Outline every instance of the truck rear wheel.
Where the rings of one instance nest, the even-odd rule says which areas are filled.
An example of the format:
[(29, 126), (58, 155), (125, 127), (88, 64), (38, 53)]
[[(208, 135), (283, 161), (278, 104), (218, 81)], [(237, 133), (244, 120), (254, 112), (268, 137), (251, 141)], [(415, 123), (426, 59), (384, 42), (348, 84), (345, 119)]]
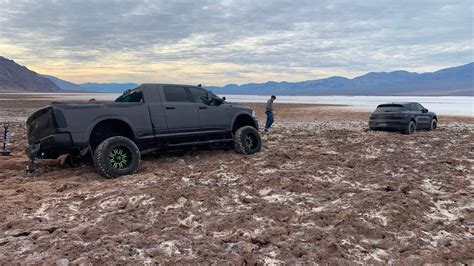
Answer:
[(134, 141), (122, 136), (115, 136), (105, 140), (98, 145), (93, 156), (96, 169), (98, 173), (107, 178), (112, 178), (124, 175), (133, 174), (138, 169), (140, 158), (140, 152)]
[(245, 126), (236, 130), (234, 137), (234, 148), (237, 153), (244, 154), (253, 154), (260, 151), (262, 146), (261, 139), (260, 135), (256, 129), (250, 126)]

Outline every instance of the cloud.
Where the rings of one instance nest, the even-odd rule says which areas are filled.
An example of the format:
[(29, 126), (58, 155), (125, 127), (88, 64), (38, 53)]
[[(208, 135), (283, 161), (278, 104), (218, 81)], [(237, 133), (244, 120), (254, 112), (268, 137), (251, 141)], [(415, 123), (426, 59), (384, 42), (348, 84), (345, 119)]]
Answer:
[(407, 1), (366, 1), (359, 3), (351, 1), (283, 1), (150, 1), (100, 1), (86, 0), (59, 1), (55, 0), (21, 1), (0, 0), (0, 54), (14, 59), (39, 71), (80, 82), (91, 81), (124, 81), (145, 82), (156, 81), (222, 84), (274, 80), (291, 80), (312, 79), (335, 75), (353, 76), (369, 71), (383, 71), (406, 69), (414, 71), (429, 70), (466, 63), (473, 61), (472, 1)]

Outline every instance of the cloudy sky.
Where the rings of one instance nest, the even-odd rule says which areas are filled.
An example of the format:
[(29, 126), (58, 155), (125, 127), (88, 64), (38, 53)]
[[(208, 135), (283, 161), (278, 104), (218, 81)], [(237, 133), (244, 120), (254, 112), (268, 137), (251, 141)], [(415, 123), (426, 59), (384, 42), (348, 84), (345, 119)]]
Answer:
[(431, 71), (446, 67), (465, 64), (474, 61), (474, 5), (472, 0), (395, 0), (391, 1), (379, 0), (352, 1), (338, 0), (243, 0), (189, 1), (173, 0), (50, 0), (0, 0), (0, 54), (41, 73), (52, 75), (75, 82), (162, 82), (217, 85), (236, 83), (275, 81), (298, 81), (338, 75), (352, 77), (371, 71), (389, 71), (401, 69), (420, 72)]

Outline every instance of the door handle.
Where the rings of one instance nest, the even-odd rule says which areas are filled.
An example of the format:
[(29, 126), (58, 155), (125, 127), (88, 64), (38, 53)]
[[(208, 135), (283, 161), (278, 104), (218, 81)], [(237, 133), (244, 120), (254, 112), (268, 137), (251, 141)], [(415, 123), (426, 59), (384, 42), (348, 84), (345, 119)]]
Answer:
[(167, 110), (175, 109), (175, 107), (166, 107)]
[(200, 106), (199, 109), (207, 109), (207, 107)]

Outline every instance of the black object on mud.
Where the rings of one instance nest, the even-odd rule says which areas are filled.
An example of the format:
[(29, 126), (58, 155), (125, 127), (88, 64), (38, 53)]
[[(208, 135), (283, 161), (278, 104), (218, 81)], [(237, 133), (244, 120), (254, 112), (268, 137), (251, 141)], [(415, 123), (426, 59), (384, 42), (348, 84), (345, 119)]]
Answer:
[(1, 152), (2, 156), (9, 156), (10, 154), (10, 150), (9, 152), (7, 147), (8, 143), (8, 136), (10, 128), (10, 123), (9, 122), (5, 122), (3, 125), (4, 130), (3, 135), (3, 141), (2, 150)]

